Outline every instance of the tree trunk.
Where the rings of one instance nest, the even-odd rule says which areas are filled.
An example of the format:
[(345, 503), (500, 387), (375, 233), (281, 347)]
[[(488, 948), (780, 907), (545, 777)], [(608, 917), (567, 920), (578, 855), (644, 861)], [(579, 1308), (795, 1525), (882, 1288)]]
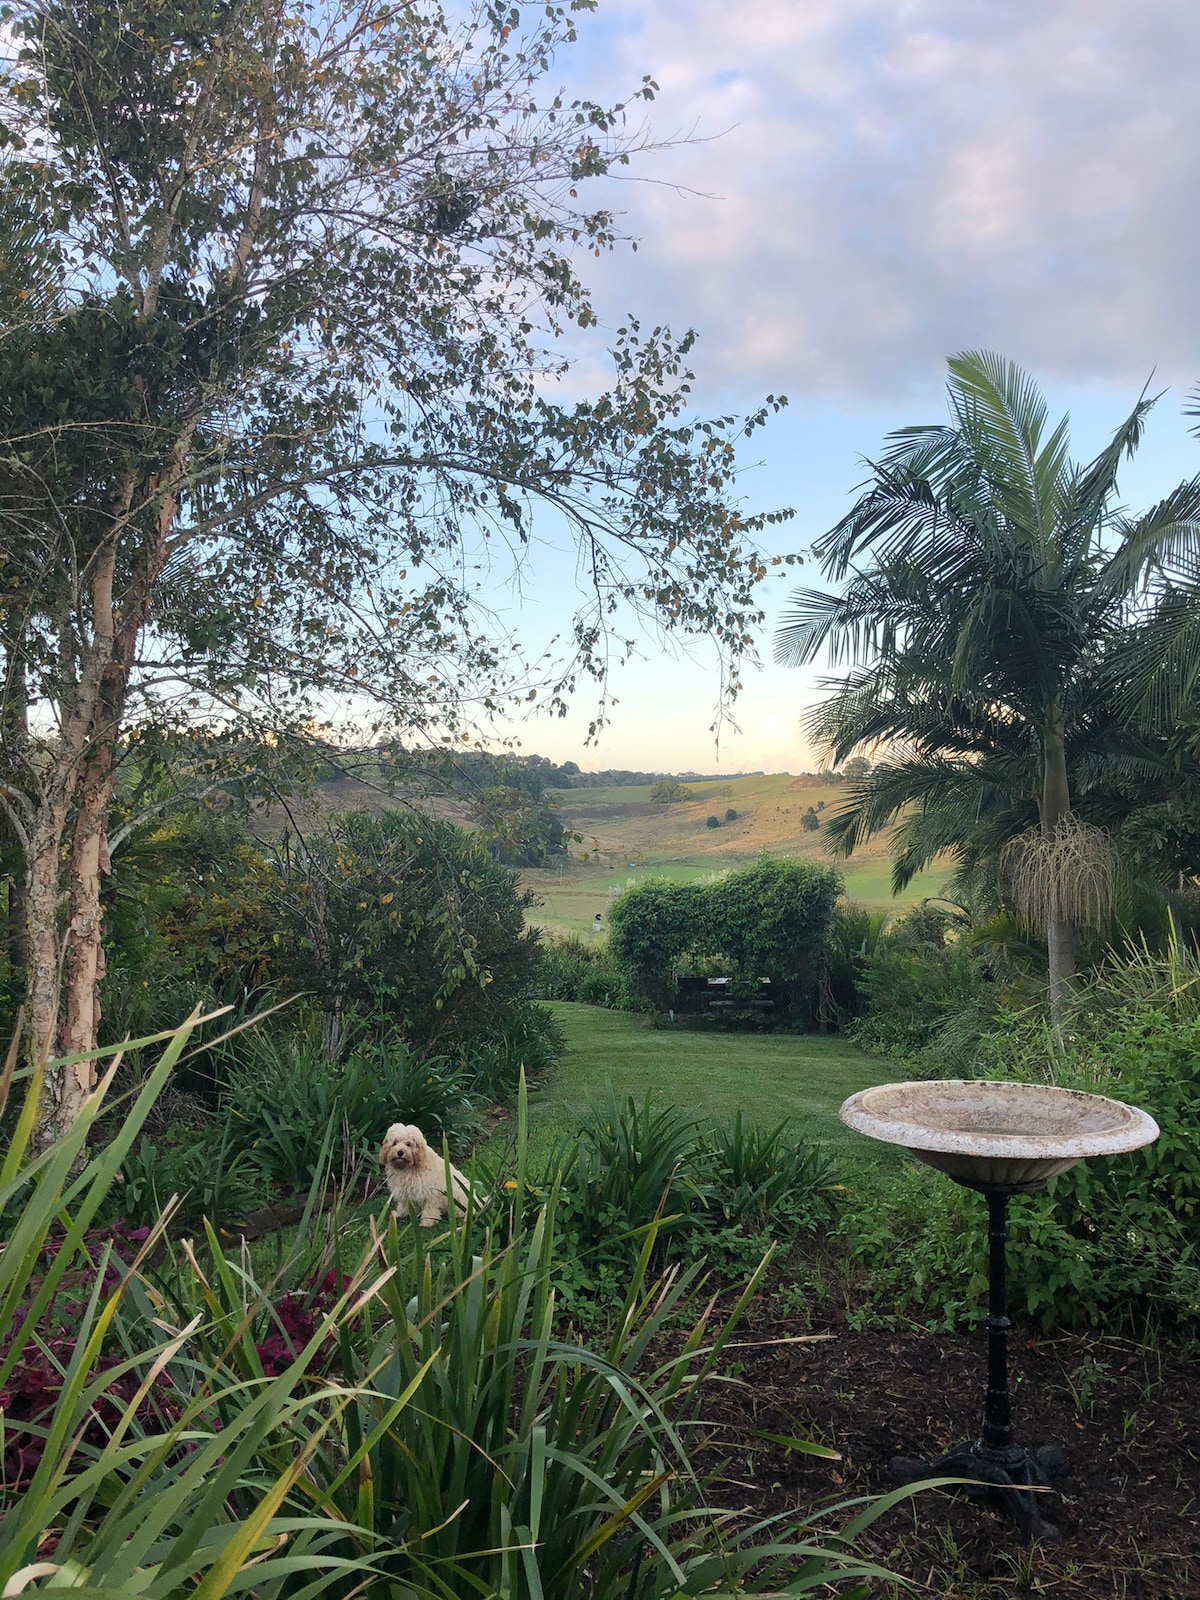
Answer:
[[(85, 762), (76, 791), (76, 810), (68, 866), (68, 917), (65, 941), (65, 976), (57, 1053), (65, 1056), (96, 1049), (100, 1017), (100, 988), (105, 971), (101, 898), (102, 876), (110, 870), (106, 824), (114, 786), (115, 762), (114, 751), (125, 694), (126, 673), (119, 659), (108, 663), (103, 674)], [(63, 1107), (66, 1120), (73, 1120), (80, 1107), (73, 1102)], [(89, 1078), (89, 1089), (95, 1078), (94, 1067)]]
[(1070, 920), (1054, 919), (1048, 923), (1047, 934), (1051, 1013), (1056, 1024), (1061, 1023), (1071, 999), (1076, 968), (1076, 928)]
[[(1064, 734), (1061, 717), (1055, 708), (1043, 736), (1043, 788), (1041, 804), (1041, 823), (1044, 836), (1053, 836), (1059, 824), (1071, 816), (1070, 790), (1066, 764)], [(1060, 1024), (1070, 1001), (1076, 969), (1076, 929), (1073, 922), (1064, 916), (1050, 918), (1047, 928), (1048, 959), (1051, 1014), (1056, 1025)]]
[[(58, 1054), (67, 1055), (96, 1049), (101, 1010), (99, 992), (105, 969), (101, 899), (101, 875), (109, 870), (105, 821), (112, 792), (111, 752), (101, 746), (88, 764), (84, 787), (79, 799), (69, 859), (68, 921), (65, 939), (65, 976), (62, 1001), (62, 1018), (58, 1033)], [(72, 1120), (80, 1108), (74, 1104), (63, 1107), (67, 1121)]]
[[(61, 944), (58, 923), (61, 849), (66, 818), (66, 803), (50, 801), (43, 806), (31, 838), (26, 895), (28, 965), (27, 972), (27, 1036), (29, 1056), (33, 1064), (44, 1064), (53, 1053), (59, 999)], [(63, 1074), (49, 1072), (44, 1082), (34, 1143), (40, 1150), (52, 1144), (63, 1129), (60, 1105), (67, 1088)]]
[[(90, 582), (94, 636), (82, 664), (77, 685), (61, 727), (54, 762), (45, 779), (30, 854), (28, 921), (31, 958), (28, 1003), (29, 1049), (34, 1062), (45, 1063), (54, 1055), (94, 1048), (97, 1011), (93, 989), (90, 1003), (83, 992), (89, 976), (102, 970), (98, 892), (106, 812), (111, 790), (111, 745), (117, 731), (111, 712), (120, 703), (125, 673), (113, 658), (116, 636), (113, 604), (114, 548), (97, 552)], [(35, 1148), (45, 1149), (69, 1129), (95, 1084), (95, 1062), (80, 1062), (46, 1071), (34, 1140)], [(78, 796), (83, 800), (72, 835), (66, 929), (60, 930), (59, 912), (63, 846), (69, 812)], [(64, 970), (75, 997), (73, 1025), (57, 1029)], [(90, 810), (85, 780), (107, 758), (108, 784), (92, 781)], [(89, 903), (95, 884), (95, 915)]]
[[(4, 619), (7, 625), (3, 635), (4, 664), (0, 721), (0, 779), (15, 790), (23, 790), (28, 752), (28, 703), (22, 639), (18, 629)], [(23, 987), (29, 958), (27, 931), (27, 898), (28, 862), (23, 829), (16, 820), (18, 805), (15, 793), (8, 793), (0, 810), (0, 841), (9, 857), (4, 948), (12, 974)]]

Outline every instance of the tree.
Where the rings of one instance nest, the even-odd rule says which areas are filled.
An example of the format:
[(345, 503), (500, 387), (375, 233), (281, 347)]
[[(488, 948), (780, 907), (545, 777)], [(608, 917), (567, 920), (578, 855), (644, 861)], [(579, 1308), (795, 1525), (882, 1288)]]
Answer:
[(721, 820), (717, 815), (711, 814), (706, 819), (706, 827), (711, 830), (721, 827)]
[(820, 822), (814, 808), (810, 805), (803, 814), (801, 820), (802, 828), (806, 831), (818, 831), (820, 827)]
[(889, 756), (857, 781), (848, 805), (830, 826), (847, 854), (872, 833), (901, 816), (894, 880), (899, 886), (941, 852), (1006, 851), (1018, 899), (1029, 919), (1039, 917), (1047, 938), (1052, 1005), (1061, 1013), (1074, 972), (1077, 928), (1101, 919), (1111, 892), (1113, 861), (1103, 834), (1074, 814), (1072, 785), (1093, 781), (1085, 762), (1109, 772), (1153, 759), (1120, 716), (1105, 657), (1131, 616), (1147, 566), (1200, 514), (1200, 481), (1183, 483), (1142, 518), (1128, 519), (1114, 505), (1120, 462), (1136, 448), (1151, 401), (1143, 395), (1100, 456), (1084, 467), (1069, 459), (1067, 419), (1050, 428), (1042, 394), (1018, 367), (990, 353), (970, 353), (950, 359), (950, 424), (904, 428), (894, 435), (855, 506), (818, 546), (827, 577), (846, 585), (837, 595), (803, 590), (777, 639), (777, 659), (800, 665), (829, 644), (834, 658), (857, 664), (813, 717), (813, 728), (839, 762), (860, 748), (886, 747)]
[(738, 820), (738, 813), (736, 808), (730, 807), (725, 810), (725, 822), (733, 822)]
[(685, 786), (673, 779), (662, 779), (653, 785), (650, 792), (650, 799), (652, 803), (661, 804), (670, 804), (682, 802), (691, 798), (689, 790)]
[[(1176, 750), (1185, 749), (1193, 758), (1200, 749), (1198, 726), (1200, 675), (1200, 533), (1193, 518), (1181, 516), (1175, 526), (1164, 531), (1153, 542), (1145, 578), (1144, 603), (1136, 609), (1129, 628), (1113, 656), (1113, 675), (1119, 686), (1123, 710), (1133, 715), (1142, 727), (1172, 739)], [(1195, 391), (1185, 413), (1200, 418), (1200, 391)], [(1193, 435), (1200, 436), (1200, 427), (1192, 428)]]
[[(751, 542), (760, 523), (730, 502), (738, 424), (685, 420), (692, 338), (626, 321), (616, 336), (611, 388), (572, 405), (555, 398), (557, 336), (596, 321), (572, 257), (616, 243), (614, 216), (578, 200), (582, 186), (645, 148), (623, 111), (540, 91), (556, 49), (574, 40), (573, 6), (488, 5), (453, 24), (431, 0), (381, 9), (362, 0), (274, 2), (21, 0), (10, 11), (3, 131), (10, 155), (0, 174), (0, 515), (3, 519), (3, 806), (26, 899), (29, 1052), (37, 1059), (94, 1045), (104, 964), (100, 884), (108, 863), (108, 818), (119, 765), (134, 732), (218, 715), (273, 740), (320, 717), (334, 698), (412, 739), (455, 735), (473, 717), (539, 697), (560, 709), (577, 683), (601, 678), (621, 609), (654, 613), (667, 627), (710, 635), (732, 667), (749, 642), (763, 565)], [(563, 661), (539, 676), (488, 626), (481, 587), (490, 568), (522, 562), (538, 507), (577, 539), (587, 577)], [(47, 1074), (41, 1141), (72, 1120), (94, 1077), (84, 1065)]]
[(480, 827), (480, 837), (497, 860), (511, 866), (537, 867), (545, 864), (547, 857), (566, 855), (565, 832), (550, 803), (544, 796), (536, 798), (512, 785), (496, 784), (483, 789), (475, 799), (473, 810)]
[(524, 926), (524, 914), (533, 897), (520, 891), (514, 874), (495, 862), (481, 840), (450, 823), (411, 811), (388, 809), (379, 818), (362, 811), (333, 815), (322, 833), (289, 840), (280, 862), (281, 963), (294, 986), (314, 996), (322, 1010), (322, 1034), (331, 1055), (335, 1054), (347, 1012), (396, 1021), (416, 1049), (432, 1052), (495, 1031), (526, 994), (538, 950), (538, 932)]
[(739, 981), (757, 996), (761, 980), (767, 979), (779, 1015), (798, 1010), (815, 1016), (818, 984), (824, 962), (835, 905), (843, 887), (839, 875), (827, 867), (763, 855), (753, 865), (708, 884), (677, 884), (648, 879), (624, 891), (610, 911), (609, 954), (630, 973), (643, 995), (661, 1009), (672, 1002), (676, 984), (675, 967), (688, 954), (723, 955), (735, 966)]
[(852, 782), (857, 782), (866, 777), (871, 772), (871, 764), (864, 756), (856, 755), (847, 760), (841, 767), (841, 775), (846, 779)]

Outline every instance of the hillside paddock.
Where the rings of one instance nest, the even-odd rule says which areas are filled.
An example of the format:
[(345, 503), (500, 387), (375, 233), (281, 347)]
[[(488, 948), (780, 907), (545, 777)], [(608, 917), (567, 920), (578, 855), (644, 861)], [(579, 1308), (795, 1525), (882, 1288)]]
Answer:
[[(832, 855), (824, 826), (807, 832), (800, 821), (810, 806), (823, 822), (846, 798), (846, 785), (780, 774), (684, 784), (692, 799), (667, 804), (652, 802), (648, 785), (555, 791), (552, 797), (564, 827), (583, 838), (570, 844), (571, 858), (522, 874), (522, 883), (538, 897), (528, 920), (554, 934), (591, 938), (595, 914), (600, 911), (603, 925), (612, 899), (640, 877), (655, 874), (676, 881), (695, 881), (752, 862), (761, 851), (835, 865), (845, 880), (847, 897), (875, 909), (899, 908), (939, 894), (947, 874), (937, 868), (920, 874), (899, 897), (892, 897), (888, 835), (884, 832), (846, 862)], [(738, 812), (736, 820), (724, 821), (728, 809)], [(706, 824), (710, 815), (721, 821), (715, 829)]]

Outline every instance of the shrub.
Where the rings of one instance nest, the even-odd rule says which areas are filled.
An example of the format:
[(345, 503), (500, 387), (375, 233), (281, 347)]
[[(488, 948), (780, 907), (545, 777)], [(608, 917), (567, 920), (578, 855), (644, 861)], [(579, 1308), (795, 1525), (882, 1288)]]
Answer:
[[(694, 1176), (690, 1163), (696, 1141), (697, 1123), (677, 1107), (657, 1105), (649, 1095), (640, 1103), (631, 1096), (619, 1101), (610, 1085), (606, 1100), (593, 1104), (582, 1115), (575, 1138), (582, 1153), (573, 1171), (597, 1239), (636, 1231), (672, 1211), (693, 1209), (708, 1198), (708, 1191)], [(667, 1234), (675, 1223), (663, 1222), (662, 1231)]]
[(713, 813), (706, 818), (706, 828), (710, 829), (718, 829), (721, 825), (720, 818)]
[(624, 892), (611, 911), (609, 948), (615, 961), (627, 969), (642, 994), (662, 1010), (672, 1003), (676, 990), (675, 974), (684, 958), (717, 954), (728, 958), (738, 979), (755, 992), (761, 979), (768, 979), (778, 1015), (799, 1015), (810, 1020), (816, 1013), (820, 978), (835, 904), (842, 887), (840, 877), (828, 867), (763, 855), (749, 868), (727, 874), (711, 884), (674, 884), (650, 878)]
[(328, 1060), (316, 1036), (301, 1034), (292, 1039), (257, 1038), (234, 1074), (225, 1103), (233, 1148), (249, 1152), (273, 1182), (289, 1189), (306, 1189), (322, 1167), (322, 1153), (327, 1143), (335, 1172), (350, 1173), (362, 1158), (373, 1159), (388, 1125), (396, 1121), (416, 1123), (435, 1146), (445, 1137), (455, 1142), (473, 1123), (465, 1073), (444, 1060), (421, 1060), (395, 1032), (372, 1038), (364, 1034), (336, 1062)]
[(1052, 1032), (1029, 1017), (984, 1039), (984, 1050), (995, 1074), (1044, 1081), (1047, 1076), (1060, 1086), (1112, 1095), (1147, 1109), (1160, 1125), (1158, 1140), (1127, 1156), (1080, 1164), (1056, 1182), (1056, 1194), (1072, 1196), (1081, 1212), (1111, 1210), (1126, 1215), (1135, 1208), (1167, 1213), (1186, 1224), (1200, 1212), (1200, 1017), (1133, 1008), (1103, 1021), (1088, 1035), (1075, 1034), (1055, 1051)]
[[(340, 1270), (345, 1221), (334, 1216), (324, 1239), (310, 1215), (268, 1290), (256, 1281), (254, 1258), (240, 1247), (230, 1255), (210, 1228), (203, 1272), (192, 1249), (174, 1250), (159, 1228), (103, 1241), (89, 1228), (189, 1035), (183, 1029), (155, 1066), (109, 1145), (80, 1165), (107, 1080), (60, 1144), (36, 1162), (24, 1162), (39, 1090), (33, 1083), (0, 1183), (0, 1385), (5, 1417), (0, 1495), (0, 1586), (18, 1592), (36, 1561), (52, 1586), (162, 1600), (193, 1591), (215, 1600), (234, 1594), (386, 1593), (511, 1595), (516, 1600), (647, 1600), (733, 1585), (739, 1593), (812, 1592), (838, 1580), (887, 1579), (851, 1542), (895, 1497), (871, 1505), (824, 1548), (799, 1521), (763, 1523), (710, 1508), (690, 1446), (706, 1386), (757, 1280), (715, 1331), (706, 1312), (688, 1332), (683, 1309), (695, 1272), (652, 1281), (646, 1249), (618, 1292), (614, 1335), (601, 1350), (553, 1332), (553, 1290), (558, 1265), (555, 1197), (528, 1219), (520, 1207), (482, 1239), (472, 1217), (439, 1233), (389, 1224), (352, 1274)], [(143, 1276), (148, 1251), (161, 1253), (152, 1291)], [(519, 1141), (517, 1194), (524, 1192), (524, 1138)]]
[(103, 1043), (169, 1029), (198, 1004), (210, 1011), (215, 996), (228, 1003), (281, 978), (279, 930), (279, 877), (263, 848), (234, 815), (199, 805), (170, 823), (142, 828), (116, 850), (104, 890), (107, 961), (102, 1024)]
[(690, 799), (690, 793), (682, 784), (675, 780), (669, 779), (657, 781), (652, 787), (650, 793), (650, 801), (657, 804), (678, 803)]
[(820, 827), (820, 822), (818, 817), (814, 808), (810, 805), (803, 814), (801, 818), (801, 825), (804, 831), (818, 831)]
[[(131, 1593), (154, 1600), (201, 1588), (215, 1600), (243, 1588), (239, 1576), (254, 1562), (254, 1581), (275, 1593), (297, 1569), (312, 1583), (343, 1581), (362, 1564), (346, 1554), (346, 1530), (332, 1526), (330, 1501), (313, 1492), (312, 1456), (324, 1438), (339, 1429), (343, 1400), (331, 1409), (323, 1386), (308, 1384), (309, 1371), (354, 1318), (353, 1307), (375, 1275), (370, 1261), (318, 1321), (312, 1336), (277, 1376), (265, 1376), (251, 1330), (266, 1302), (241, 1260), (227, 1260), (210, 1233), (210, 1278), (200, 1279), (194, 1256), (169, 1257), (152, 1294), (135, 1266), (162, 1243), (160, 1229), (99, 1239), (90, 1228), (190, 1034), (183, 1028), (166, 1047), (108, 1144), (87, 1160), (86, 1142), (112, 1078), (108, 1075), (64, 1138), (38, 1161), (25, 1161), (40, 1087), (32, 1082), (0, 1181), (0, 1386), (7, 1472), (0, 1479), (0, 1587), (24, 1588), (32, 1563), (50, 1561), (48, 1577), (92, 1593)], [(342, 1436), (341, 1459), (356, 1471), (355, 1442)], [(371, 1547), (378, 1557), (396, 1547), (385, 1535)]]
[[(1010, 1276), (1012, 1302), (1045, 1324), (1079, 1324), (1126, 1316), (1140, 1305), (1174, 1318), (1200, 1318), (1200, 1259), (1196, 1246), (1196, 1217), (1200, 1210), (1200, 1019), (1132, 1010), (1094, 1025), (1089, 1037), (1068, 1040), (1066, 1055), (1043, 1024), (1027, 1017), (983, 1039), (984, 1058), (995, 1072), (1116, 1096), (1150, 1110), (1163, 1130), (1158, 1141), (1132, 1154), (1083, 1162), (1053, 1181), (1044, 1193), (1021, 1199), (1012, 1209)], [(905, 1174), (883, 1193), (867, 1195), (846, 1223), (852, 1250), (871, 1267), (876, 1294), (920, 1303), (945, 1322), (982, 1317), (986, 1283), (986, 1245), (981, 1202), (941, 1176), (923, 1170)]]
[(120, 1185), (112, 1192), (112, 1208), (132, 1227), (153, 1223), (174, 1195), (179, 1197), (179, 1219), (191, 1223), (202, 1219), (241, 1220), (270, 1201), (269, 1174), (253, 1152), (235, 1150), (228, 1121), (206, 1132), (190, 1126), (172, 1125), (161, 1141), (144, 1137), (122, 1162)]
[(739, 814), (735, 808), (731, 807), (726, 809), (724, 816), (725, 822), (733, 822), (738, 820)]
[(515, 874), (498, 864), (479, 840), (449, 823), (414, 812), (392, 809), (377, 818), (362, 811), (332, 816), (324, 833), (308, 837), (305, 849), (287, 866), (284, 941), (291, 984), (314, 995), (323, 1012), (334, 1018), (346, 1012), (389, 1017), (414, 1045), (443, 1049), (496, 1034), (512, 1008), (527, 996), (537, 958), (538, 934), (524, 926), (524, 913), (533, 900), (519, 889)]
[(867, 959), (874, 954), (884, 934), (888, 919), (887, 912), (874, 912), (853, 902), (840, 901), (835, 909), (830, 928), (827, 946), (825, 988), (830, 1021), (844, 1027), (863, 1010), (867, 1000), (861, 986)]
[(535, 795), (507, 783), (485, 787), (475, 798), (473, 809), (483, 841), (496, 859), (510, 866), (533, 867), (544, 865), (548, 858), (565, 856), (564, 828), (556, 816), (553, 804), (542, 794)]
[[(735, 1308), (718, 1329), (686, 1310), (699, 1266), (654, 1280), (650, 1269), (652, 1234), (612, 1284), (611, 1337), (602, 1350), (555, 1334), (555, 1294), (563, 1280), (567, 1196), (552, 1185), (541, 1207), (528, 1208), (523, 1139), (511, 1191), (523, 1198), (481, 1240), (468, 1219), (444, 1231), (445, 1249), (433, 1257), (420, 1229), (389, 1230), (382, 1254), (398, 1270), (394, 1286), (363, 1310), (366, 1337), (353, 1343), (343, 1375), (355, 1392), (352, 1436), (371, 1440), (367, 1499), (358, 1481), (342, 1470), (336, 1491), (348, 1520), (361, 1520), (365, 1503), (382, 1533), (404, 1529), (407, 1553), (387, 1569), (396, 1593), (510, 1595), (516, 1600), (653, 1600), (729, 1586), (741, 1593), (776, 1592), (781, 1581), (800, 1594), (870, 1568), (843, 1546), (840, 1561), (819, 1546), (799, 1564), (792, 1528), (775, 1525), (769, 1549), (754, 1539), (765, 1530), (755, 1519), (740, 1533), (726, 1513), (710, 1510), (688, 1445), (700, 1415), (705, 1377), (714, 1370), (766, 1263), (759, 1262)], [(653, 1131), (663, 1149), (679, 1149), (678, 1119), (641, 1111), (622, 1131), (605, 1126), (602, 1111), (589, 1125), (610, 1150), (637, 1157), (625, 1133)], [(657, 1155), (643, 1171), (645, 1197), (651, 1196), (662, 1171)], [(412, 1405), (396, 1412), (396, 1396), (412, 1395)]]
[(825, 1153), (790, 1137), (786, 1125), (760, 1131), (739, 1114), (730, 1127), (702, 1125), (677, 1107), (615, 1095), (610, 1085), (606, 1099), (590, 1106), (569, 1138), (548, 1158), (545, 1180), (561, 1190), (561, 1228), (569, 1249), (560, 1270), (560, 1287), (568, 1304), (602, 1316), (611, 1308), (614, 1284), (623, 1279), (651, 1229), (663, 1260), (696, 1261), (737, 1274), (749, 1272), (773, 1242), (789, 1244), (832, 1216), (835, 1195), (832, 1165)]
[(480, 1101), (489, 1104), (510, 1103), (515, 1099), (522, 1076), (532, 1085), (553, 1068), (564, 1047), (562, 1031), (548, 1007), (529, 1002), (515, 1011), (496, 1037), (483, 1043), (465, 1055), (464, 1064), (473, 1095)]
[(986, 954), (964, 939), (946, 943), (947, 918), (943, 910), (919, 906), (873, 940), (856, 966), (857, 1006), (865, 1010), (853, 1026), (854, 1037), (863, 1047), (906, 1060), (912, 1068), (925, 1057), (925, 1071), (956, 1076), (971, 1076), (979, 1038), (994, 1023), (1001, 998), (1000, 986), (991, 978)]
[(613, 961), (606, 947), (586, 944), (579, 938), (572, 936), (564, 939), (548, 939), (543, 942), (533, 982), (534, 991), (541, 999), (574, 1001), (617, 1009), (635, 1009), (636, 1001), (628, 974)]
[(693, 1164), (712, 1194), (712, 1207), (727, 1221), (773, 1227), (777, 1236), (809, 1231), (830, 1218), (836, 1189), (834, 1162), (821, 1147), (793, 1139), (786, 1121), (769, 1130), (749, 1122), (739, 1110), (730, 1124), (715, 1123), (703, 1135)]

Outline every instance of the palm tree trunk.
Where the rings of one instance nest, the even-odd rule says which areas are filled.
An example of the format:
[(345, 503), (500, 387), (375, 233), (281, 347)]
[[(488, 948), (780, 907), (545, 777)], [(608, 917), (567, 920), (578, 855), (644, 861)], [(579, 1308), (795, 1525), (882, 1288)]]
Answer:
[[(1053, 836), (1060, 822), (1071, 816), (1070, 790), (1066, 764), (1064, 733), (1061, 717), (1056, 710), (1043, 735), (1043, 788), (1041, 804), (1041, 825), (1044, 836)], [(1071, 920), (1062, 916), (1051, 916), (1047, 926), (1051, 1015), (1056, 1025), (1061, 1022), (1071, 997), (1076, 969), (1076, 928)]]

